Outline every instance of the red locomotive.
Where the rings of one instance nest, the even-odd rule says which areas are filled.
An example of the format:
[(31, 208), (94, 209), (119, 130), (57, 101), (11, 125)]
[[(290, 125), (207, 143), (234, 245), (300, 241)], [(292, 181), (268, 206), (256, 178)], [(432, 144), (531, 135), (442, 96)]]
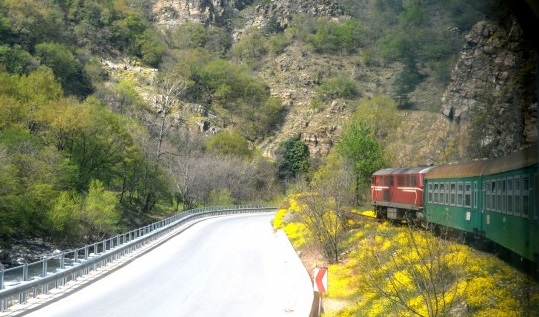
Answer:
[(423, 202), (423, 183), (424, 175), (434, 167), (428, 166), (422, 166), (410, 168), (389, 168), (378, 171), (372, 175), (371, 192), (372, 203), (378, 218), (385, 218), (397, 220), (412, 218), (422, 218)]

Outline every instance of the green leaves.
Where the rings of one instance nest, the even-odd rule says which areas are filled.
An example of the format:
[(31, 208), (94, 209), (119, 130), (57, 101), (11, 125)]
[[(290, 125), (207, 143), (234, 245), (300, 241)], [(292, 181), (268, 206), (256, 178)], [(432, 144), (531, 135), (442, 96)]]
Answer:
[(337, 151), (348, 161), (353, 164), (355, 173), (359, 177), (358, 181), (362, 183), (368, 183), (373, 172), (383, 167), (383, 153), (381, 145), (377, 142), (369, 128), (361, 122), (352, 122), (346, 129), (336, 146)]
[(88, 194), (82, 194), (72, 191), (62, 191), (53, 202), (53, 206), (49, 209), (48, 216), (48, 220), (57, 237), (67, 241), (84, 239), (82, 237), (99, 239), (100, 235), (113, 233), (120, 218), (118, 206), (118, 197), (112, 192), (105, 190), (102, 182), (98, 180), (91, 180)]
[(360, 96), (359, 88), (357, 82), (350, 78), (342, 76), (330, 79), (323, 82), (319, 87), (317, 91), (320, 96), (322, 100), (329, 100), (337, 98), (354, 99)]
[(236, 155), (242, 157), (249, 157), (251, 153), (248, 142), (243, 136), (238, 133), (234, 131), (222, 131), (217, 134), (211, 138), (207, 145), (208, 149), (217, 153), (228, 155)]
[(358, 20), (351, 18), (343, 22), (335, 22), (326, 18), (318, 18), (315, 33), (307, 37), (307, 42), (313, 46), (316, 52), (323, 53), (335, 53), (344, 52), (348, 54), (352, 54), (365, 43), (364, 37), (365, 31)]
[(300, 175), (304, 174), (308, 171), (310, 166), (309, 159), (309, 151), (307, 145), (297, 137), (295, 137), (283, 142), (276, 153), (279, 178), (285, 181), (293, 180)]

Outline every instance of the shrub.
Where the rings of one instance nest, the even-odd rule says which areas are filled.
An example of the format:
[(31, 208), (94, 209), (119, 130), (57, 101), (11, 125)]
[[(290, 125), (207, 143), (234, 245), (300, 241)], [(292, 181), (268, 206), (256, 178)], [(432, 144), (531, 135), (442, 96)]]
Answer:
[(276, 152), (279, 178), (283, 180), (291, 180), (302, 174), (306, 173), (309, 169), (310, 164), (309, 161), (309, 151), (307, 145), (297, 137), (289, 139), (282, 143)]
[(247, 140), (243, 136), (238, 133), (234, 131), (227, 131), (223, 130), (212, 137), (209, 141), (207, 145), (208, 149), (215, 152), (226, 155), (237, 155), (243, 157), (249, 157), (251, 154)]
[(355, 80), (347, 77), (342, 76), (325, 81), (318, 87), (317, 91), (320, 99), (325, 100), (333, 99), (338, 98), (350, 99), (354, 99), (360, 96), (359, 88)]

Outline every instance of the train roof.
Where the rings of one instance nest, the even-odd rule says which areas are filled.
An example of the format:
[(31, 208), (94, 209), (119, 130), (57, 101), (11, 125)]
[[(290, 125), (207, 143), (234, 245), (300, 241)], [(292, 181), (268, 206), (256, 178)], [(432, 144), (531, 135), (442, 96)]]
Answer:
[(373, 176), (391, 175), (420, 174), (424, 174), (426, 173), (434, 167), (432, 166), (417, 166), (419, 167), (401, 168), (388, 168), (380, 170), (374, 173)]
[(438, 166), (429, 171), (425, 176), (425, 179), (454, 178), (471, 177), (481, 175), (481, 172), (486, 164), (487, 164), (487, 160), (480, 160), (478, 161), (474, 161), (462, 163), (458, 163)]
[(538, 163), (538, 146), (533, 146), (523, 150), (515, 152), (507, 156), (501, 158), (489, 159), (460, 163), (438, 166), (429, 171), (425, 176), (426, 179), (453, 178), (470, 177), (495, 174), (531, 166)]
[(515, 169), (528, 167), (538, 163), (538, 153), (539, 147), (535, 146), (532, 146), (527, 148), (520, 151), (515, 152), (505, 157), (489, 160), (483, 171), (483, 175), (488, 175), (495, 174)]

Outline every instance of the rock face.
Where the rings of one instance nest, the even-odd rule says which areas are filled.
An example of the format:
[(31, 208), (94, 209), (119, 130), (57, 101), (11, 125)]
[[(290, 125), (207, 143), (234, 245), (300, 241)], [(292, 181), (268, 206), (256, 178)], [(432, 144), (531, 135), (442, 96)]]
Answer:
[[(499, 22), (478, 22), (466, 37), (459, 59), (452, 72), (452, 79), (440, 101), (444, 86), (434, 87), (427, 81), (410, 94), (415, 103), (429, 104), (435, 110), (441, 103), (441, 113), (450, 120), (449, 134), (458, 139), (460, 147), (464, 149), (460, 159), (500, 156), (537, 141), (537, 105), (535, 87), (537, 54), (531, 45), (524, 40), (522, 31), (515, 18)], [(267, 155), (271, 156), (282, 141), (297, 135), (309, 146), (310, 153), (315, 156), (326, 156), (340, 134), (342, 126), (353, 111), (353, 107), (340, 99), (318, 107), (312, 103), (316, 96), (315, 90), (324, 80), (337, 76), (346, 76), (356, 79), (365, 97), (376, 95), (392, 96), (394, 77), (401, 71), (401, 65), (394, 63), (378, 67), (362, 65), (357, 59), (312, 53), (304, 48), (293, 43), (281, 53), (264, 59), (255, 74), (267, 82), (271, 89), (272, 95), (281, 97), (287, 112), (279, 130), (256, 145)], [(236, 41), (240, 39), (243, 31), (253, 26), (261, 28), (269, 27), (286, 29), (297, 15), (324, 16), (339, 20), (348, 19), (343, 8), (331, 0), (270, 0), (257, 2), (250, 0), (160, 0), (152, 2), (156, 21), (161, 27), (170, 27), (190, 21), (227, 26)], [(200, 131), (208, 132), (210, 128), (205, 120), (201, 120), (199, 126)]]
[(196, 21), (201, 22), (206, 25), (215, 24), (224, 25), (228, 23), (227, 19), (232, 12), (243, 9), (246, 6), (252, 4), (253, 0), (162, 0), (155, 2), (153, 10), (158, 24), (181, 24), (187, 21)]
[(255, 14), (267, 21), (276, 21), (282, 29), (284, 29), (289, 26), (294, 16), (302, 13), (314, 16), (322, 16), (343, 17), (345, 13), (342, 7), (328, 0), (306, 0), (302, 1), (285, 0), (281, 1), (270, 1), (269, 4), (257, 6)]
[(524, 40), (522, 31), (515, 19), (501, 23), (485, 22), (478, 22), (466, 37), (466, 42), (461, 52), (460, 57), (452, 72), (452, 80), (442, 99), (442, 113), (459, 126), (461, 131), (467, 135), (469, 148), (479, 149), (478, 153), (467, 153), (472, 157), (482, 156), (492, 157), (506, 154), (518, 148), (537, 141), (537, 131), (536, 127), (537, 109), (534, 86), (536, 75), (536, 64), (537, 56), (531, 45)]

